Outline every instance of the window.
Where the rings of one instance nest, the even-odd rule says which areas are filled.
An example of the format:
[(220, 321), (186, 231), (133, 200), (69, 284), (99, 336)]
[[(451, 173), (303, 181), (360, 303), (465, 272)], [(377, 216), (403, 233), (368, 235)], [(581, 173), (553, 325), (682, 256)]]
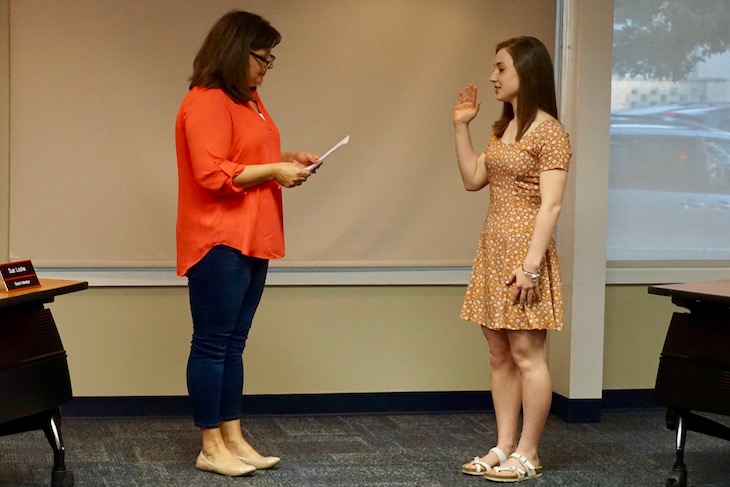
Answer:
[(615, 0), (611, 136), (609, 184), (607, 260), (629, 262), (674, 261), (692, 262), (730, 260), (730, 31), (720, 27), (730, 22), (730, 3), (717, 0), (703, 3), (678, 0)]

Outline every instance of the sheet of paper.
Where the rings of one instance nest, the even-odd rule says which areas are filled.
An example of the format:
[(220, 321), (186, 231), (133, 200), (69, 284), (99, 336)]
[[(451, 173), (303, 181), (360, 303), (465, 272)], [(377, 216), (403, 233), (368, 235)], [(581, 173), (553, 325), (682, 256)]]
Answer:
[(340, 147), (348, 143), (350, 136), (348, 135), (340, 141), (324, 154), (321, 156), (319, 161), (310, 165), (306, 167), (307, 170), (312, 171), (318, 168), (324, 161), (326, 157), (327, 157)]

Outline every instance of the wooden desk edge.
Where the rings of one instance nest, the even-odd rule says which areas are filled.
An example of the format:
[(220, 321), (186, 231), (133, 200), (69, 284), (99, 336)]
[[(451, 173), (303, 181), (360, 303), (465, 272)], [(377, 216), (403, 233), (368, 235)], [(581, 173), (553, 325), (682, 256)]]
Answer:
[(51, 302), (55, 296), (84, 290), (88, 288), (88, 282), (80, 281), (39, 278), (40, 286), (29, 287), (18, 290), (0, 292), (0, 306), (19, 303), (36, 301)]
[(677, 297), (723, 303), (730, 303), (730, 280), (716, 280), (708, 281), (659, 285), (655, 285), (649, 286), (648, 290), (649, 294)]

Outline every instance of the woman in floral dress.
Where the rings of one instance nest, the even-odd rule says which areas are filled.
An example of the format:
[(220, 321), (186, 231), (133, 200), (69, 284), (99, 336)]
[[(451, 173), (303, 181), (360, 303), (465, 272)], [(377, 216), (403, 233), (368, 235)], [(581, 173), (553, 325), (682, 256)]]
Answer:
[[(497, 445), (486, 454), (462, 465), (462, 472), (500, 482), (512, 482), (536, 478), (543, 474), (537, 448), (550, 408), (552, 389), (547, 363), (546, 330), (563, 330), (563, 305), (560, 272), (553, 235), (561, 208), (571, 153), (568, 135), (558, 120), (552, 62), (544, 45), (533, 37), (516, 37), (497, 45), (491, 80), (497, 100), (503, 102), (502, 116), (493, 124), (491, 137), (484, 151), (478, 155), (472, 146), (469, 125), (479, 111), (476, 86), (470, 84), (459, 94), (453, 115), (457, 159), (465, 190), (477, 191), (490, 186), (490, 200), (461, 314), (462, 319), (480, 324), (489, 346), (492, 393), (497, 424)], [(523, 416), (522, 429), (518, 434), (520, 410)]]

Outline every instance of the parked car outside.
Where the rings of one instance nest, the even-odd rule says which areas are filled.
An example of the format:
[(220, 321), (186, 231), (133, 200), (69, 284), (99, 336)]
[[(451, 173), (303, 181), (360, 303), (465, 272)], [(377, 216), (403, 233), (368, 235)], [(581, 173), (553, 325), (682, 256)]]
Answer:
[(651, 115), (631, 116), (623, 114), (612, 117), (609, 186), (607, 260), (613, 261), (730, 260), (730, 133), (710, 129), (700, 124), (679, 121), (667, 122), (662, 118)]
[(693, 123), (697, 123), (710, 128), (727, 132), (730, 132), (730, 103), (674, 103), (672, 104), (656, 105), (644, 107), (628, 109), (613, 113), (614, 115), (625, 116), (637, 116), (642, 117), (651, 116), (666, 122), (679, 123), (686, 122)]

